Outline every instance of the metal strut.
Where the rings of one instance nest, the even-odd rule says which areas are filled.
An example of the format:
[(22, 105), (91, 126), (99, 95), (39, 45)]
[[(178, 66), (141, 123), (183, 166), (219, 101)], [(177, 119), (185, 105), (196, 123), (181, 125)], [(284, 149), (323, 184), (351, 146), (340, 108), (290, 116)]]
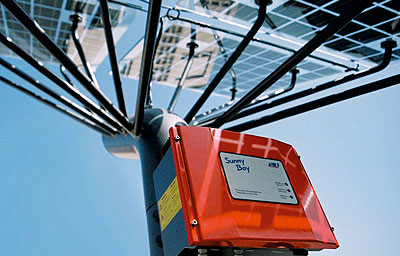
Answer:
[(128, 118), (121, 113), (104, 94), (102, 91), (97, 88), (94, 84), (78, 67), (69, 56), (64, 53), (45, 33), (38, 23), (31, 18), (14, 0), (0, 0), (3, 5), (7, 8), (9, 12), (13, 14), (16, 19), (37, 39), (54, 57), (58, 59), (63, 66), (81, 83), (106, 110), (110, 112), (113, 117), (119, 122), (126, 132), (130, 133), (132, 129), (132, 125), (129, 123)]
[(389, 64), (391, 60), (392, 56), (392, 51), (397, 45), (396, 41), (389, 39), (381, 43), (381, 47), (385, 49), (384, 56), (382, 62), (378, 65), (370, 69), (354, 73), (335, 80), (324, 83), (302, 91), (281, 98), (261, 105), (246, 109), (240, 112), (233, 117), (228, 120), (233, 121), (274, 107), (317, 93), (354, 80), (364, 77), (371, 74), (376, 73), (386, 68)]
[(264, 21), (266, 13), (266, 6), (269, 1), (267, 0), (260, 0), (259, 3), (258, 17), (257, 18), (251, 29), (243, 39), (229, 58), (224, 64), (216, 75), (204, 91), (200, 97), (190, 110), (186, 116), (185, 120), (188, 124), (203, 105), (220, 82), (236, 61), (240, 56), (242, 52), (243, 52), (262, 25)]
[(123, 131), (122, 126), (108, 115), (108, 114), (92, 101), (84, 95), (79, 92), (76, 88), (63, 80), (51, 71), (44, 67), (42, 63), (37, 61), (32, 57), (12, 42), (12, 38), (7, 38), (0, 33), (0, 41), (7, 47), (27, 62), (33, 67), (64, 90), (80, 102), (89, 109), (102, 118), (114, 128), (121, 132)]
[[(218, 44), (220, 53), (223, 55), (225, 61), (229, 60), (228, 59), (228, 56), (226, 52), (225, 48), (222, 41), (217, 32), (218, 31), (212, 30), (211, 30), (213, 34), (214, 38)], [(233, 68), (230, 68), (229, 73), (231, 74), (232, 80), (232, 88), (229, 90), (232, 92), (231, 97), (231, 101), (235, 100), (236, 92), (237, 92), (236, 85), (237, 81), (236, 77), (236, 73)], [(208, 1), (204, 0), (200, 0), (201, 3), (203, 7), (206, 11), (208, 15), (211, 15), (211, 13), (208, 7)], [(272, 0), (267, 4), (267, 5), (272, 3)]]
[(119, 108), (123, 115), (127, 116), (127, 113), (124, 98), (122, 86), (117, 59), (115, 46), (112, 33), (112, 29), (110, 20), (109, 9), (107, 0), (100, 0), (100, 5), (101, 9), (105, 35), (109, 56), (110, 65), (111, 65), (115, 89)]
[(380, 80), (376, 81), (357, 87), (335, 94), (331, 95), (312, 101), (290, 108), (265, 116), (264, 117), (241, 124), (227, 128), (227, 130), (236, 131), (240, 132), (260, 126), (293, 116), (329, 105), (352, 98), (399, 84), (400, 82), (400, 74), (399, 74)]
[(276, 82), (291, 69), (298, 64), (338, 31), (359, 14), (365, 9), (372, 4), (373, 0), (368, 0), (362, 1), (354, 0), (349, 3), (348, 7), (341, 15), (337, 17), (300, 49), (283, 63), (279, 67), (247, 94), (244, 96), (221, 116), (211, 124), (211, 127), (217, 128), (223, 125), (228, 120), (239, 112), (248, 105), (248, 104)]
[(181, 90), (185, 82), (189, 72), (193, 63), (193, 59), (195, 52), (195, 48), (199, 47), (198, 46), (195, 42), (190, 42), (186, 45), (189, 49), (189, 53), (187, 61), (182, 73), (181, 78), (180, 78), (177, 86), (172, 97), (168, 107), (167, 110), (171, 112), (173, 111), (178, 99)]
[[(292, 74), (290, 83), (286, 88), (282, 88), (265, 95), (258, 98), (252, 101), (246, 108), (276, 97), (288, 92), (294, 89), (296, 83), (297, 75), (299, 72), (299, 70), (295, 68), (290, 71), (291, 75)], [(220, 116), (223, 114), (219, 113), (217, 114), (209, 117), (199, 121), (195, 122), (194, 125), (199, 126), (207, 126), (210, 124)], [(230, 118), (227, 122), (232, 120)]]
[(84, 117), (97, 125), (110, 134), (116, 134), (117, 132), (115, 129), (111, 128), (105, 124), (99, 119), (90, 112), (61, 95), (60, 95), (51, 89), (43, 85), (38, 81), (33, 78), (26, 73), (12, 65), (0, 57), (0, 64), (9, 70), (22, 78), (40, 90), (57, 100), (78, 113)]
[(141, 65), (138, 91), (137, 96), (135, 116), (133, 133), (136, 137), (140, 135), (143, 123), (144, 111), (145, 103), (150, 83), (153, 57), (156, 40), (155, 40), (157, 32), (158, 21), (160, 17), (161, 0), (155, 0), (150, 2), (148, 11), (146, 28), (142, 58)]
[(82, 17), (77, 13), (70, 15), (70, 20), (72, 21), (71, 32), (71, 36), (72, 38), (77, 51), (87, 75), (97, 88), (99, 88), (99, 86), (90, 63), (88, 62), (84, 53), (83, 48), (79, 40), (79, 36), (77, 32), (77, 28), (79, 23), (82, 21)]
[(50, 107), (68, 116), (73, 119), (90, 128), (106, 136), (110, 136), (110, 133), (97, 125), (92, 123), (86, 119), (50, 101), (42, 97), (11, 81), (7, 79), (2, 76), (0, 76), (0, 81), (1, 81), (10, 86), (32, 97)]

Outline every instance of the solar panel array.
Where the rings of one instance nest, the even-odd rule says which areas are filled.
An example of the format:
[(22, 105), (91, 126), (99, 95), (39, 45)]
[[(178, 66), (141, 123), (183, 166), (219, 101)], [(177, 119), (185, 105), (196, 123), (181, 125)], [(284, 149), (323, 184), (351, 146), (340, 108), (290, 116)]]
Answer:
[[(259, 42), (252, 42), (246, 49), (233, 67), (237, 80), (237, 88), (239, 96), (244, 94), (261, 81), (284, 61), (296, 50), (314, 36), (343, 11), (348, 1), (326, 0), (290, 0), (288, 1), (278, 1), (267, 9), (267, 17), (260, 32), (257, 36), (265, 41), (272, 40), (284, 46), (280, 48)], [(362, 70), (375, 65), (382, 60), (384, 51), (379, 44), (388, 38), (393, 38), (399, 42), (400, 22), (399, 2), (387, 0), (377, 2), (327, 41), (318, 51), (328, 54), (326, 60), (344, 64), (347, 68), (316, 59), (308, 58), (302, 62), (296, 67), (301, 71), (296, 82), (299, 84), (329, 77), (341, 76), (350, 69), (357, 68)], [(193, 39), (200, 46), (196, 50), (195, 60), (184, 86), (198, 88), (207, 85), (224, 64), (226, 59), (225, 54), (229, 56), (240, 42), (242, 38), (228, 33), (212, 31), (211, 29), (176, 20), (171, 20), (164, 18), (164, 28), (155, 58), (153, 79), (158, 82), (173, 86), (177, 84), (187, 59), (189, 48), (185, 45)], [(251, 1), (212, 0), (210, 1), (195, 1), (194, 7), (191, 1), (178, 1), (178, 10), (181, 6), (181, 14), (192, 11), (200, 17), (207, 16), (222, 23), (251, 27), (257, 17), (257, 6)], [(122, 73), (133, 78), (138, 78), (141, 54), (141, 44), (137, 44), (132, 50), (122, 61)], [(230, 95), (233, 84), (231, 75), (229, 72), (215, 91), (221, 94)], [(270, 89), (274, 90), (289, 86), (291, 77), (288, 73)], [(400, 51), (398, 46), (394, 51), (393, 60), (397, 61), (400, 57)], [(223, 47), (215, 40), (215, 33), (220, 37)]]
[[(154, 61), (153, 81), (170, 86), (176, 86), (180, 78), (188, 57), (189, 49), (186, 44), (194, 40), (199, 46), (195, 52), (194, 61), (184, 86), (202, 90), (216, 74), (241, 41), (243, 36), (230, 34), (229, 30), (245, 35), (256, 19), (258, 7), (253, 0), (242, 0), (238, 1), (228, 0), (184, 0), (176, 2), (181, 15), (227, 30), (223, 32), (175, 19), (168, 19), (166, 15), (167, 7), (162, 10), (164, 26)], [(237, 96), (241, 96), (260, 82), (290, 56), (343, 11), (349, 0), (275, 0), (267, 9), (267, 17), (257, 36), (258, 41), (252, 41), (216, 89), (217, 93), (229, 96), (236, 81)], [(297, 67), (300, 72), (297, 79), (297, 84), (320, 81), (337, 77), (356, 69), (362, 70), (375, 65), (381, 61), (383, 53), (380, 43), (390, 37), (400, 43), (400, 2), (395, 0), (379, 0), (331, 38), (310, 57), (301, 62)], [(47, 33), (77, 64), (81, 64), (71, 37), (69, 16), (78, 6), (84, 22), (77, 29), (88, 60), (95, 66), (101, 63), (107, 54), (98, 1), (94, 0), (18, 0), (17, 2), (45, 29)], [(39, 42), (23, 28), (4, 7), (0, 4), (0, 32), (13, 40), (38, 60), (51, 63), (57, 62)], [(138, 42), (130, 42), (136, 46), (121, 60), (120, 68), (122, 74), (135, 79), (139, 77), (143, 40)], [(135, 13), (132, 9), (117, 5), (110, 5), (110, 13), (116, 42), (121, 38), (129, 26), (134, 24), (123, 23), (126, 17)], [(288, 73), (270, 89), (273, 90), (288, 87), (292, 76)], [(400, 61), (400, 47), (394, 48), (393, 61)], [(14, 55), (0, 44), (0, 54), (8, 56)], [(137, 0), (139, 6), (147, 1)]]

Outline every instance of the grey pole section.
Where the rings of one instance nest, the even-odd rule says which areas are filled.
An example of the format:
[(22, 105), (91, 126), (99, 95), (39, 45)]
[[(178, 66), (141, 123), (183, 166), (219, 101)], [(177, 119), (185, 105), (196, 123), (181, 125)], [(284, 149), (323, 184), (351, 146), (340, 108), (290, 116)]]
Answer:
[[(144, 110), (143, 126), (142, 133), (135, 139), (129, 136), (119, 135), (116, 137), (103, 137), (103, 142), (107, 150), (112, 154), (117, 156), (124, 150), (126, 154), (130, 154), (129, 158), (137, 159), (137, 152), (139, 152), (142, 170), (142, 176), (144, 189), (145, 205), (147, 220), (149, 243), (151, 256), (163, 256), (161, 232), (153, 179), (153, 173), (161, 160), (163, 156), (162, 150), (169, 139), (168, 129), (177, 125), (186, 125), (185, 121), (180, 117), (171, 113), (164, 109), (148, 108)], [(133, 116), (130, 121), (134, 119)]]

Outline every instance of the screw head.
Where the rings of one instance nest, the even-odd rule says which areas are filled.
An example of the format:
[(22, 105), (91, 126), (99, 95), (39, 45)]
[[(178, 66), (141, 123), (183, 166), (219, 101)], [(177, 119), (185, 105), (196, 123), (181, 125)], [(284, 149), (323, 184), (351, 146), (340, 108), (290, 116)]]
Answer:
[(189, 223), (193, 226), (197, 226), (198, 224), (197, 220), (195, 219), (194, 219)]
[(178, 141), (182, 138), (178, 135), (176, 135), (174, 139), (176, 140), (174, 141)]

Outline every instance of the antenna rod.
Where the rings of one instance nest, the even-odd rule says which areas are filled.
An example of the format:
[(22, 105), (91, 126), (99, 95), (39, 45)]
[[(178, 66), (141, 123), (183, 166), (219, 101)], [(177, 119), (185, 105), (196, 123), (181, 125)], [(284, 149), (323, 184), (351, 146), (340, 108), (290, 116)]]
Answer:
[(39, 24), (28, 15), (14, 0), (0, 0), (3, 5), (7, 8), (9, 12), (13, 14), (16, 19), (34, 36), (38, 39), (41, 43), (54, 57), (58, 59), (63, 66), (86, 88), (101, 105), (115, 117), (125, 130), (126, 132), (130, 133), (132, 129), (132, 125), (129, 123), (128, 118), (121, 113), (103, 93), (100, 89), (96, 88), (94, 84), (78, 67), (69, 56), (65, 54), (63, 50), (58, 47), (46, 34)]
[(217, 128), (222, 126), (230, 118), (238, 113), (263, 92), (270, 87), (295, 66), (303, 60), (326, 41), (365, 9), (372, 4), (373, 0), (366, 0), (362, 1), (354, 0), (349, 2), (348, 6), (342, 14), (333, 20), (322, 30), (300, 49), (290, 57), (273, 72), (261, 82), (252, 90), (244, 96), (221, 116), (211, 124), (211, 127)]
[(342, 101), (355, 97), (379, 90), (395, 85), (400, 84), (400, 73), (391, 77), (376, 81), (357, 87), (335, 94), (331, 95), (312, 101), (290, 108), (286, 109), (264, 117), (241, 124), (227, 128), (227, 130), (240, 132), (257, 127), (303, 113), (326, 106)]
[(0, 81), (1, 81), (10, 86), (32, 97), (50, 107), (68, 116), (73, 119), (90, 128), (106, 136), (110, 136), (110, 133), (102, 128), (94, 124), (93, 124), (84, 118), (48, 100), (32, 92), (21, 86), (20, 86), (13, 82), (7, 79), (2, 76), (0, 76)]
[(260, 0), (259, 3), (258, 17), (250, 30), (240, 43), (232, 54), (209, 84), (200, 97), (190, 110), (186, 116), (185, 120), (188, 124), (200, 109), (223, 78), (243, 52), (262, 25), (264, 21), (266, 14), (266, 6), (269, 0)]
[(127, 113), (124, 98), (122, 86), (117, 59), (115, 46), (113, 38), (112, 29), (110, 20), (109, 9), (107, 0), (100, 0), (100, 5), (102, 13), (102, 18), (103, 22), (106, 41), (107, 46), (109, 55), (109, 59), (112, 70), (113, 77), (115, 90), (120, 111), (127, 117)]

